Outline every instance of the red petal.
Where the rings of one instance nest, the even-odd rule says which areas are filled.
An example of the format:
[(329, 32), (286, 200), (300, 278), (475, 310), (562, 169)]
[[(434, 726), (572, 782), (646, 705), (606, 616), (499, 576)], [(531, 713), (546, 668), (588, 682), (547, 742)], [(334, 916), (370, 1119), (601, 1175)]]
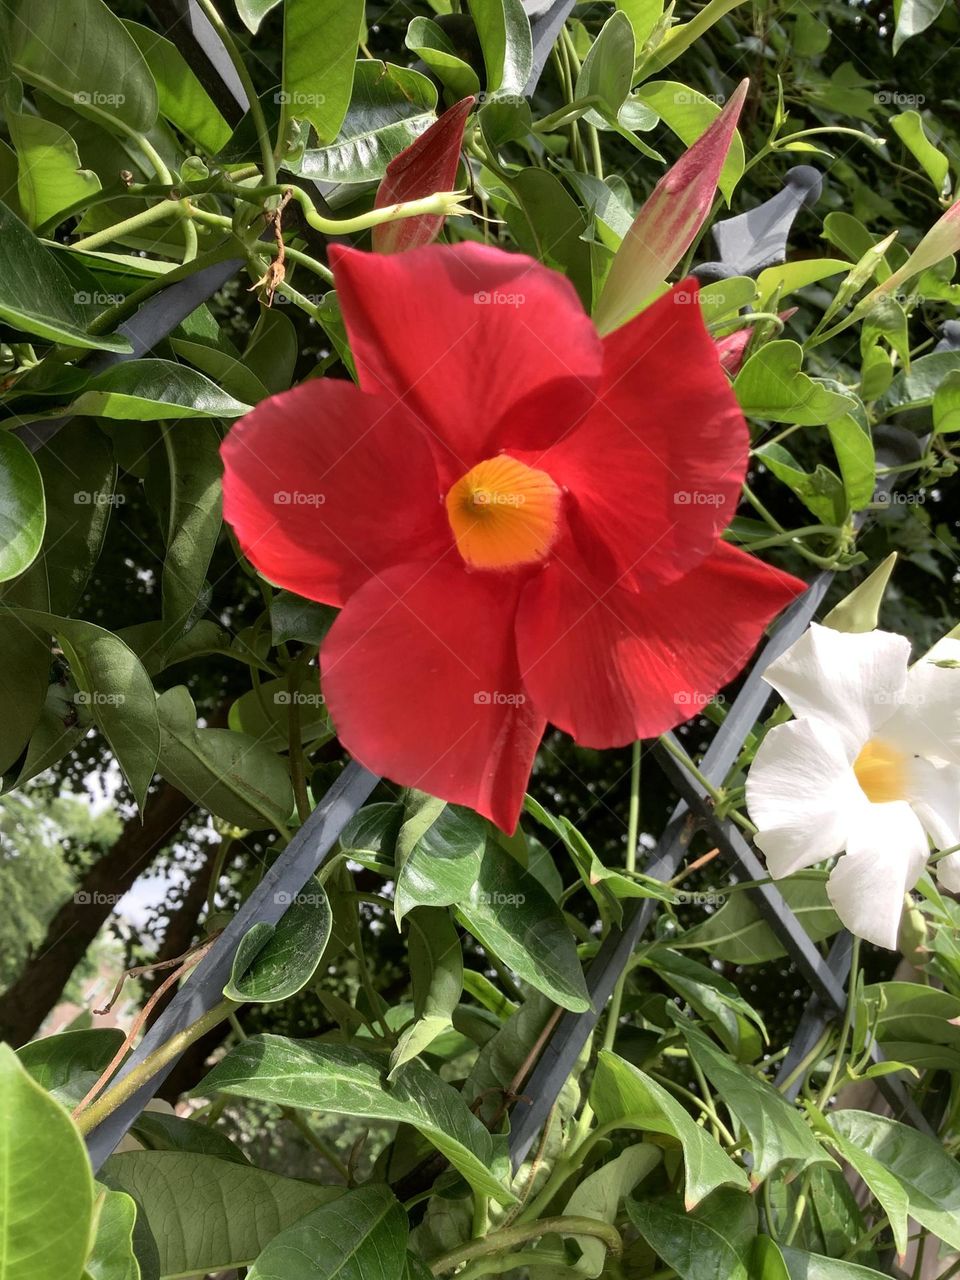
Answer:
[(802, 582), (722, 542), (693, 572), (668, 586), (637, 593), (618, 588), (595, 590), (584, 563), (574, 557), (558, 558), (526, 587), (521, 599), (517, 623), (518, 648), (524, 683), (540, 712), (583, 745), (596, 748), (619, 746), (661, 733), (690, 718), (715, 693), (738, 674), (749, 659), (768, 621), (806, 587)]
[(266, 578), (303, 596), (337, 605), (370, 577), (391, 565), (445, 550), (453, 540), (443, 511), (433, 457), (420, 429), (403, 407), (365, 394), (346, 381), (319, 378), (264, 401), (234, 426), (221, 446), (225, 519), (233, 526), (245, 555)]
[[(395, 203), (427, 197), (435, 193), (452, 190), (456, 179), (465, 124), (475, 101), (471, 95), (448, 109), (418, 138), (390, 161), (377, 191), (374, 207), (379, 208)], [(424, 215), (374, 227), (372, 234), (372, 244), (375, 251), (382, 253), (398, 253), (431, 243), (440, 233), (444, 220), (440, 215)]]
[(749, 432), (702, 320), (695, 280), (681, 283), (629, 323), (605, 338), (604, 385), (591, 416), (562, 443), (538, 456), (535, 463), (568, 489), (572, 523), (585, 529), (580, 546), (606, 546), (613, 580), (624, 574), (642, 584), (653, 578), (666, 583), (684, 574), (713, 549), (716, 539), (734, 515), (748, 461)]
[(409, 564), (370, 581), (347, 603), (322, 645), (321, 666), (324, 693), (341, 741), (358, 761), (402, 785), (417, 787), (449, 801), (471, 806), (508, 832), (515, 828), (536, 750), (545, 725), (522, 688), (515, 652), (514, 623), (519, 580), (492, 574), (468, 573), (453, 560), (439, 564)]
[(335, 246), (329, 251), (361, 387), (402, 399), (431, 433), (441, 468), (450, 482), (502, 448), (539, 448), (561, 437), (590, 408), (603, 361), (600, 340), (567, 279), (526, 257), (476, 244), (429, 246), (402, 254), (373, 255)]

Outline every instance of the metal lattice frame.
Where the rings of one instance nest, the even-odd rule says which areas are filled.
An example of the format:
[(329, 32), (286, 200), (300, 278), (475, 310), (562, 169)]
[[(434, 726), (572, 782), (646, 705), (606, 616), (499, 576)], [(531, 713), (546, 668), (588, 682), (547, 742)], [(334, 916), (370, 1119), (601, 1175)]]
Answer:
[[(347, 766), (118, 1073), (117, 1081), (141, 1064), (151, 1052), (220, 1003), (240, 940), (255, 922), (277, 923), (312, 874), (322, 866), (347, 822), (365, 802), (380, 779), (354, 762)], [(545, 1045), (513, 1113), (509, 1147), (515, 1168), (525, 1159), (657, 909), (652, 898), (630, 901), (621, 927), (609, 932), (586, 974), (592, 1009), (582, 1014), (563, 1012)], [(826, 1024), (844, 1010), (850, 961), (850, 935), (838, 935), (825, 961), (775, 886), (767, 883), (751, 891), (758, 908), (813, 991), (777, 1080), (783, 1082), (816, 1044)], [(657, 746), (658, 760), (681, 798), (644, 872), (665, 882), (677, 874), (697, 830), (705, 830), (737, 873), (750, 880), (763, 878), (764, 870), (738, 828), (717, 816), (705, 790), (664, 747)], [(761, 673), (803, 633), (822, 602), (833, 574), (821, 573), (783, 616), (759, 657), (703, 759), (700, 771), (710, 784), (721, 783), (773, 693)], [(234, 121), (246, 108), (246, 99), (218, 37), (195, 0), (153, 0), (151, 7), (226, 117)], [(244, 266), (232, 258), (172, 284), (144, 304), (119, 330), (131, 340), (131, 354), (95, 356), (89, 364), (96, 369), (144, 354), (166, 338), (195, 308), (214, 294)], [(94, 1170), (109, 1156), (174, 1065), (172, 1061), (86, 1137)], [(534, 65), (525, 93), (534, 92), (550, 50), (576, 0), (554, 0), (533, 12)], [(930, 1131), (925, 1120), (894, 1077), (882, 1077), (876, 1082), (895, 1112), (924, 1131)], [(70, 420), (66, 418), (19, 427), (20, 436), (35, 450)], [(326, 197), (332, 189), (324, 184), (318, 191)], [(794, 1097), (799, 1082), (784, 1091)]]

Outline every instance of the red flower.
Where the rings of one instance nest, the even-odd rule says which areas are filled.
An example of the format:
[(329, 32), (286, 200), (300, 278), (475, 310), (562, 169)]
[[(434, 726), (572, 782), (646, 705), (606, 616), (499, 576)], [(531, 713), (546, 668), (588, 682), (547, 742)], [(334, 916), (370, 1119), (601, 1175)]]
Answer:
[(748, 432), (701, 319), (694, 282), (686, 282), (602, 340), (566, 279), (525, 257), (474, 244), (427, 247), (391, 257), (334, 248), (332, 265), (361, 385), (319, 378), (265, 401), (234, 426), (223, 446), (225, 512), (247, 556), (268, 580), (309, 598), (344, 607), (320, 649), (323, 689), (342, 742), (366, 767), (474, 809), (513, 830), (538, 744), (548, 719), (587, 747), (612, 748), (678, 725), (741, 669), (770, 620), (804, 585), (718, 539), (738, 501), (747, 461)]

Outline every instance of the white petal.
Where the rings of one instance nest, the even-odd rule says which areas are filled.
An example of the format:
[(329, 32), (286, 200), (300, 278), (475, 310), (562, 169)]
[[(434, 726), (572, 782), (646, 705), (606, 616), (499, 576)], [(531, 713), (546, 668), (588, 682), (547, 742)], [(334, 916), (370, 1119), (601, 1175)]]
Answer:
[(949, 855), (936, 864), (935, 870), (939, 884), (946, 890), (953, 893), (960, 893), (960, 851)]
[(960, 640), (944, 638), (910, 668), (900, 707), (885, 729), (901, 748), (930, 759), (960, 764), (960, 667), (938, 666), (942, 662), (960, 662)]
[(843, 633), (814, 623), (800, 638), (764, 672), (764, 679), (778, 691), (798, 717), (812, 716), (831, 724), (841, 735), (852, 753), (851, 759), (879, 726), (893, 714), (899, 704), (906, 681), (910, 642), (900, 635), (880, 630), (864, 633)]
[(906, 802), (869, 805), (857, 829), (848, 839), (847, 851), (839, 860), (829, 878), (827, 888), (830, 899), (844, 925), (854, 934), (877, 945), (896, 950), (905, 892), (913, 888), (923, 871), (929, 853), (926, 837), (920, 822)]
[(942, 849), (960, 843), (960, 765), (935, 765), (926, 759), (914, 758), (909, 762), (906, 797), (936, 847)]
[(746, 796), (749, 815), (759, 829), (755, 842), (764, 853), (771, 873), (776, 879), (835, 855), (844, 848), (851, 824), (856, 826), (867, 801), (855, 778), (843, 741), (830, 725), (814, 719), (801, 719), (771, 729), (762, 743), (747, 777)]

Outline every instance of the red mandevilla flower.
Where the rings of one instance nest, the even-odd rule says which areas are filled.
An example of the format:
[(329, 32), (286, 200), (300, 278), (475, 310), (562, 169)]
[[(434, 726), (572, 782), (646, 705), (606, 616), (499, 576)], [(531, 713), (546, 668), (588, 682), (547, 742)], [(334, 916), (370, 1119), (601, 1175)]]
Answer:
[(341, 741), (360, 762), (396, 781), (472, 807), (508, 831), (514, 829), (537, 747), (548, 720), (590, 748), (618, 747), (677, 725), (741, 669), (771, 619), (804, 585), (718, 539), (736, 508), (747, 461), (748, 433), (701, 318), (694, 282), (685, 282), (602, 340), (564, 277), (522, 256), (472, 243), (379, 256), (337, 247), (330, 252), (360, 385), (320, 378), (265, 401), (234, 426), (223, 446), (225, 514), (249, 559), (273, 584), (342, 608), (320, 651), (323, 690)]

